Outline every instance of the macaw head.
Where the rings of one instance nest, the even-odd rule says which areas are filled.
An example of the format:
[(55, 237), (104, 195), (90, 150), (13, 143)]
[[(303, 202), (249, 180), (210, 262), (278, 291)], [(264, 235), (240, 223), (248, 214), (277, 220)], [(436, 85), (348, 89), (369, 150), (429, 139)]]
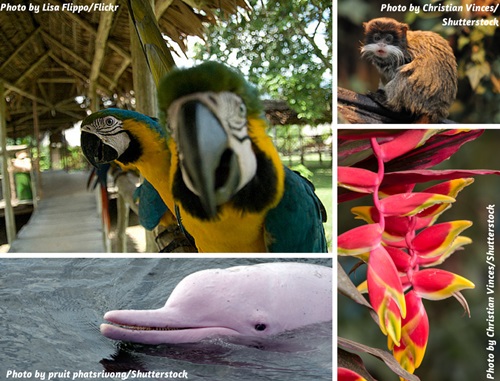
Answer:
[(101, 110), (90, 115), (82, 121), (81, 130), (81, 146), (84, 154), (91, 164), (97, 167), (102, 164), (111, 162), (116, 160), (125, 165), (136, 161), (143, 154), (143, 143), (140, 142), (148, 140), (139, 135), (151, 134), (162, 135), (163, 131), (158, 123), (155, 119), (151, 118), (137, 112), (113, 108)]
[(222, 64), (214, 62), (207, 62), (189, 69), (175, 70), (164, 77), (159, 88), (159, 102), (162, 121), (175, 142), (173, 149), (177, 151), (178, 166), (174, 170), (172, 185), (173, 196), (191, 214), (202, 219), (211, 219), (217, 216), (221, 206), (229, 204), (234, 208), (243, 211), (261, 211), (264, 207), (269, 207), (280, 192), (279, 186), (282, 170), (277, 152), (265, 131), (267, 125), (256, 89), (244, 80), (241, 74)]

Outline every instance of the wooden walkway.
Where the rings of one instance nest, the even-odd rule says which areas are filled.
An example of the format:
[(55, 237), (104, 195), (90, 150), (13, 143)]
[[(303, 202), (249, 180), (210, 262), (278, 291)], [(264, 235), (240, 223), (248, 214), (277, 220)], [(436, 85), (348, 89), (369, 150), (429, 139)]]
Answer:
[(28, 223), (20, 230), (16, 239), (11, 246), (9, 252), (26, 253), (73, 253), (77, 252), (86, 253), (104, 252), (102, 237), (102, 227), (97, 207), (95, 193), (87, 190), (86, 185), (88, 177), (88, 172), (47, 171), (42, 173), (42, 198)]

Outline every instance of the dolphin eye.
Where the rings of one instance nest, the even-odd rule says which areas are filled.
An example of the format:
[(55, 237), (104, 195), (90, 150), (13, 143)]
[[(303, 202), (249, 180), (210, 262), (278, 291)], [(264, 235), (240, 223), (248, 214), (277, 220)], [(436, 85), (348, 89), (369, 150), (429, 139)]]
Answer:
[(267, 328), (265, 324), (259, 323), (260, 324), (256, 324), (254, 328), (255, 328), (255, 330), (259, 331), (263, 331)]

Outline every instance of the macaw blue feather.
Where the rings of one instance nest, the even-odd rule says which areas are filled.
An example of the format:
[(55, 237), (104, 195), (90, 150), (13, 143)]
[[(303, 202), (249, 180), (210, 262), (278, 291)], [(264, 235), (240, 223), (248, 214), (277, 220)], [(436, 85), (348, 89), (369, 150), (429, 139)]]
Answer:
[(269, 211), (265, 220), (265, 228), (267, 233), (271, 235), (271, 241), (268, 245), (268, 252), (327, 252), (327, 244), (323, 224), (326, 220), (326, 214), (325, 209), (321, 202), (314, 192), (314, 187), (312, 183), (297, 173), (285, 167), (285, 191), (283, 197), (277, 207)]
[(139, 201), (138, 207), (139, 211), (139, 221), (142, 226), (148, 230), (152, 230), (156, 227), (167, 210), (167, 207), (157, 191), (145, 178), (143, 182), (135, 191), (133, 195), (134, 201)]
[(151, 117), (135, 111), (115, 108), (106, 108), (108, 109), (103, 109), (92, 114), (85, 119), (86, 123), (88, 124), (92, 123), (95, 119), (103, 118), (107, 115), (111, 115), (121, 120), (133, 120), (146, 125), (147, 126), (158, 133), (163, 137), (167, 137), (167, 136), (163, 128), (161, 127), (157, 118)]
[(107, 164), (102, 164), (97, 167), (93, 167), (88, 179), (87, 184), (87, 189), (91, 189), (94, 190), (97, 186), (99, 184), (102, 186), (107, 187), (107, 174), (110, 168), (110, 163), (105, 163)]

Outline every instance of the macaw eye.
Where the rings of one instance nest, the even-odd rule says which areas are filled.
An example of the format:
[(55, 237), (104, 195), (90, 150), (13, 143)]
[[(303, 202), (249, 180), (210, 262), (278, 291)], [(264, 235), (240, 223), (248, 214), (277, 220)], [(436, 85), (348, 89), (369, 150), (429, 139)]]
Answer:
[(113, 117), (109, 116), (104, 118), (104, 124), (107, 126), (113, 126), (115, 123), (115, 119)]
[(260, 324), (256, 324), (254, 328), (255, 328), (255, 330), (259, 331), (263, 331), (267, 328), (265, 324), (259, 323)]
[(246, 116), (246, 107), (244, 103), (240, 103), (239, 110), (238, 109), (239, 115), (239, 116), (245, 118)]

